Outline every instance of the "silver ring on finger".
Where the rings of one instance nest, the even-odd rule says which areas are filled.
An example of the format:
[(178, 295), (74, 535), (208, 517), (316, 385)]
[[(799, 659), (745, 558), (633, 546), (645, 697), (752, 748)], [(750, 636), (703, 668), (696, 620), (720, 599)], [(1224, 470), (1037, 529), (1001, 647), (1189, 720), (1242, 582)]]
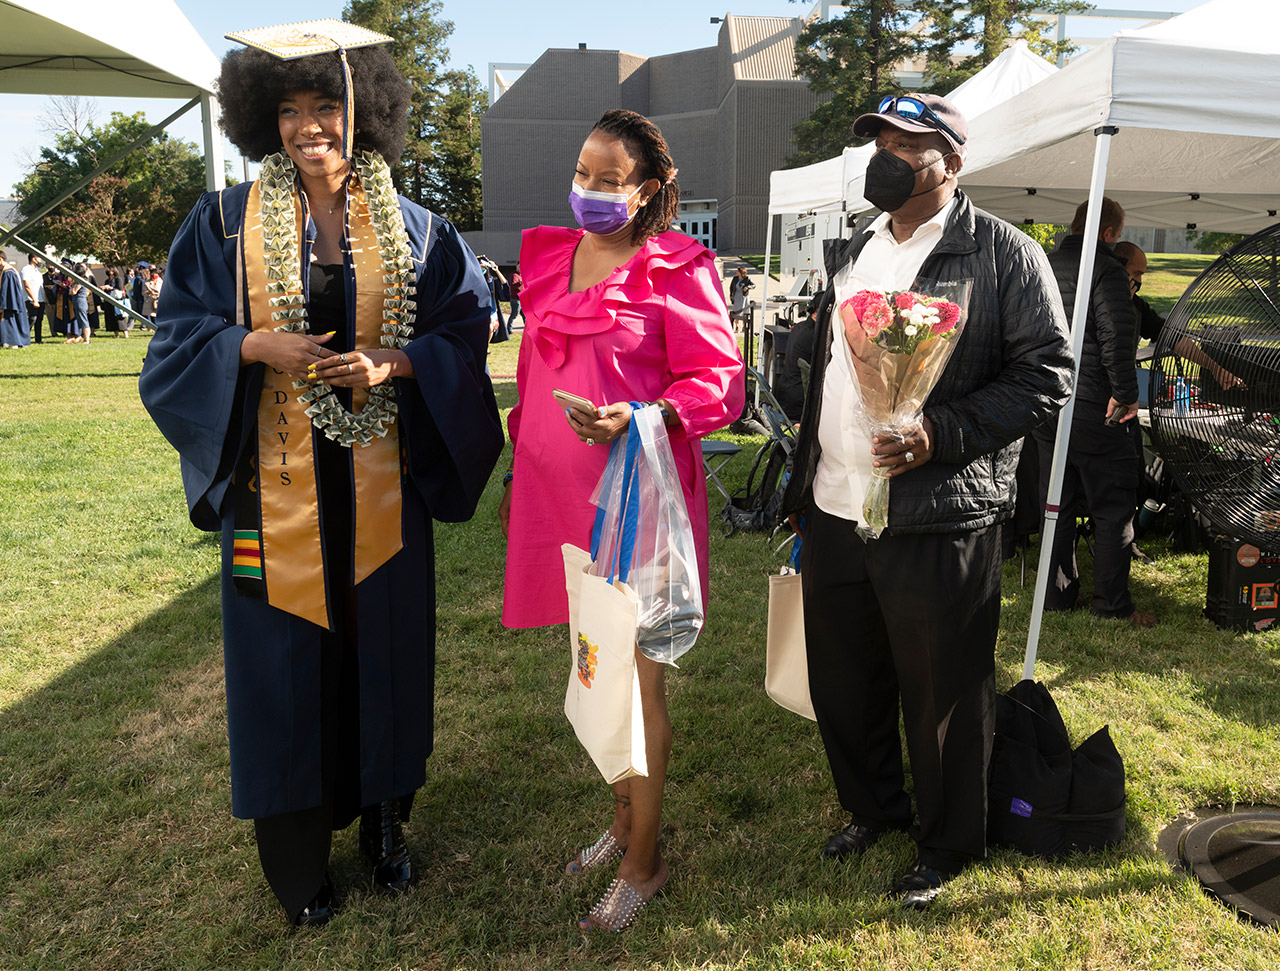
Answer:
[(353, 372), (353, 368), (352, 364), (348, 363), (347, 366), (347, 370), (349, 374)]
[(594, 446), (596, 443), (595, 439), (587, 438), (585, 441), (588, 446)]
[(342, 353), (339, 358), (340, 363), (347, 363), (347, 357), (345, 353)]
[(908, 450), (903, 453), (904, 461), (907, 463), (911, 463), (915, 461), (915, 457), (912, 451)]

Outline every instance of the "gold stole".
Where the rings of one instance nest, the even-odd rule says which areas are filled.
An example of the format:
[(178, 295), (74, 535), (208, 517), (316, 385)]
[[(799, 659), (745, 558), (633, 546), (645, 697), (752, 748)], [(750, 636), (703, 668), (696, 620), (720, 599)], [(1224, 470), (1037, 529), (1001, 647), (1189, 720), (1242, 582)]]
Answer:
[[(263, 568), (268, 604), (326, 628), (330, 627), (323, 563), (312, 426), (289, 375), (266, 366), (258, 412), (258, 477), (262, 524)], [(366, 447), (351, 447), (355, 502), (353, 579), (358, 585), (402, 548), (401, 507), (401, 466), (397, 423)], [(365, 192), (354, 173), (349, 184), (348, 243), (355, 270), (356, 294), (355, 349), (381, 348), (384, 288), (380, 255)], [(260, 185), (255, 181), (249, 193), (243, 227), (244, 270), (252, 329), (273, 330), (279, 322), (273, 321), (264, 251)], [(294, 218), (299, 246), (304, 238), (304, 219), (299, 195), (294, 193)], [(360, 413), (369, 397), (364, 389), (353, 389), (353, 412)], [(345, 575), (345, 564), (334, 564), (336, 578)]]

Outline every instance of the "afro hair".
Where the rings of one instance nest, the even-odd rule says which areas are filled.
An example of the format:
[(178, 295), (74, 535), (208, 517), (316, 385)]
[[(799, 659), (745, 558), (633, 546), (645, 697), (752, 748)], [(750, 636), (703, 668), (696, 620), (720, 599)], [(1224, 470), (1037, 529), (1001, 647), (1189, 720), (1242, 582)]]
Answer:
[[(229, 139), (249, 160), (258, 161), (282, 148), (277, 119), (278, 105), (288, 94), (311, 91), (340, 100), (344, 91), (340, 57), (335, 52), (284, 61), (256, 48), (234, 49), (224, 56), (216, 88), (222, 112), (221, 127)], [(380, 153), (389, 164), (395, 163), (403, 152), (410, 100), (410, 85), (399, 72), (389, 52), (381, 46), (350, 49), (347, 54), (353, 81), (356, 148), (368, 148)]]

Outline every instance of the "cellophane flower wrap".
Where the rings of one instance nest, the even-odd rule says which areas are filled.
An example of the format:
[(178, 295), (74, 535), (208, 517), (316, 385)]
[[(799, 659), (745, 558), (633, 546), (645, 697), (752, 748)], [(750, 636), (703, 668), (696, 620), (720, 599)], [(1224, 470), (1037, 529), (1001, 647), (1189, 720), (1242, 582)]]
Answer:
[[(923, 284), (917, 280), (917, 290), (887, 292), (857, 288), (854, 284), (837, 285), (835, 325), (842, 331), (850, 351), (860, 394), (857, 418), (874, 441), (875, 436), (902, 438), (923, 420), (923, 405), (938, 381), (966, 324), (971, 281)], [(859, 531), (864, 537), (877, 538), (888, 525), (890, 479), (885, 468), (873, 468), (873, 476), (863, 508)]]

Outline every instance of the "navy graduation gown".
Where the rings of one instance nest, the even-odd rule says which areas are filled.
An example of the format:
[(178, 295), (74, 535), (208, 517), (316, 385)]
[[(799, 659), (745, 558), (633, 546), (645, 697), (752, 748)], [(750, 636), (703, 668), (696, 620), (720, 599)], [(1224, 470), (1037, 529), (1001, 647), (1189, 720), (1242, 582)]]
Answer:
[[(30, 342), (30, 331), (26, 308), (26, 293), (17, 270), (9, 266), (0, 277), (0, 344), (15, 346), (27, 346)], [(486, 320), (486, 341), (488, 330), (488, 324)]]
[[(236, 324), (237, 247), (249, 188), (247, 183), (201, 197), (173, 241), (153, 339), (140, 378), (140, 396), (156, 424), (180, 454), (183, 482), (192, 522), (203, 530), (221, 530), (224, 648), (234, 816), (256, 818), (316, 807), (322, 802), (320, 771), (320, 639), (324, 629), (237, 591), (231, 577), (235, 495), (232, 473), (245, 448), (253, 448), (263, 365), (239, 366), (239, 348), (246, 331)], [(371, 805), (412, 792), (423, 784), (432, 742), (434, 651), (434, 577), (431, 520), (460, 521), (470, 518), (505, 441), (493, 393), (485, 368), (491, 302), (481, 269), (451, 224), (402, 198), (400, 203), (418, 273), (415, 336), (406, 349), (416, 378), (395, 380), (407, 474), (402, 485), (402, 549), (353, 590), (358, 629), (360, 804)], [(354, 315), (354, 270), (346, 259), (348, 327)]]

